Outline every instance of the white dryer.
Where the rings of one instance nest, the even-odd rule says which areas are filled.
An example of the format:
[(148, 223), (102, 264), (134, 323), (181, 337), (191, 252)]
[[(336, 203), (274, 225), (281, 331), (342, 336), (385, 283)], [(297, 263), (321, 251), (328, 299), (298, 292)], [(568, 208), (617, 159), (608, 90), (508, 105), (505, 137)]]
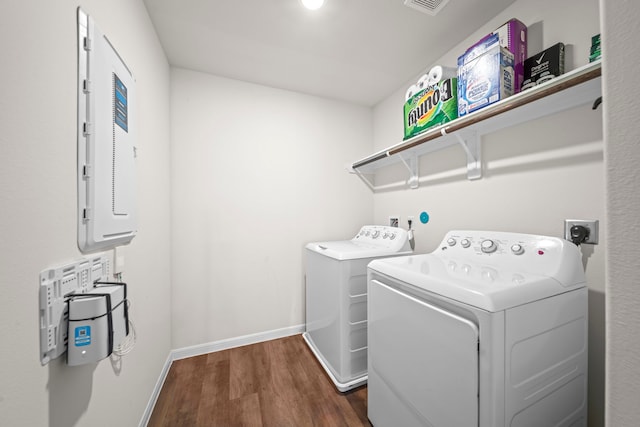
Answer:
[(559, 238), (500, 232), (474, 231), (451, 231), (433, 253), (373, 261), (369, 264), (368, 283), (369, 302), (368, 309), (368, 417), (374, 426), (496, 427), (587, 426), (587, 343), (588, 321), (587, 290), (580, 252), (574, 244)]
[(303, 337), (339, 391), (343, 392), (366, 383), (367, 377), (367, 263), (376, 258), (410, 254), (411, 250), (407, 231), (401, 228), (380, 226), (363, 226), (352, 240), (309, 243), (306, 248), (306, 330)]

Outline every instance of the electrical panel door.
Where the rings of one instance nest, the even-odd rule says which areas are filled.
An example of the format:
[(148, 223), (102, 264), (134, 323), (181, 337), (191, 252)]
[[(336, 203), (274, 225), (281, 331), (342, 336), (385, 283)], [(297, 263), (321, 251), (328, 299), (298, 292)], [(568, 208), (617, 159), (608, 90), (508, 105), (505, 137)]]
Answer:
[(78, 246), (84, 253), (129, 243), (136, 233), (136, 189), (135, 172), (136, 142), (135, 81), (131, 72), (108, 39), (99, 29), (92, 18), (78, 8), (78, 50), (79, 56), (78, 81)]

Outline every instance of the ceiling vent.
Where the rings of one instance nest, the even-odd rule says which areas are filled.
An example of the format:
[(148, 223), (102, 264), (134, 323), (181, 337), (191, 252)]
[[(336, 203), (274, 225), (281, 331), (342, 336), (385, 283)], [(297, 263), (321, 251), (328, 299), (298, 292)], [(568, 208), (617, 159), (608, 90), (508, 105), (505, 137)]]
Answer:
[(405, 0), (404, 4), (409, 7), (420, 11), (427, 14), (434, 16), (447, 4), (449, 0)]

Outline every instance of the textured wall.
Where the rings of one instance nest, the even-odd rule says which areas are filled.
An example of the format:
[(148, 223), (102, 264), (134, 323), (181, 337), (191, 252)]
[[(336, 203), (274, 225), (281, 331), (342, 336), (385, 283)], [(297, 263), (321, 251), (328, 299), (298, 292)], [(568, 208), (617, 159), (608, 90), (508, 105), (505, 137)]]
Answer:
[(637, 241), (640, 234), (640, 192), (637, 187), (640, 182), (640, 123), (637, 119), (638, 103), (640, 88), (634, 82), (640, 63), (638, 56), (629, 52), (637, 52), (637, 38), (635, 30), (640, 19), (640, 5), (636, 1), (627, 0), (615, 2), (601, 1), (602, 15), (604, 68), (604, 104), (606, 155), (607, 225), (609, 232), (607, 239), (608, 252), (607, 257), (607, 383), (606, 418), (608, 426), (625, 426), (640, 425), (640, 406), (637, 399), (640, 394), (640, 342), (638, 338), (640, 331), (640, 282), (638, 275), (640, 248)]

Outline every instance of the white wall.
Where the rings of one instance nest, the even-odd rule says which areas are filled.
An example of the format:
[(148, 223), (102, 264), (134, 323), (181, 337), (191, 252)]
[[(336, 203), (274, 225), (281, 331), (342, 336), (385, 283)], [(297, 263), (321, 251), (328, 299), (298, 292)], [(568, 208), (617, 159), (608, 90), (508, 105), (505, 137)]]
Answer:
[(638, 277), (640, 250), (638, 239), (640, 232), (640, 192), (637, 187), (640, 182), (640, 123), (637, 118), (640, 89), (637, 84), (632, 84), (640, 67), (640, 58), (636, 55), (629, 55), (630, 51), (637, 52), (637, 39), (635, 30), (640, 19), (640, 3), (632, 1), (609, 2), (602, 0), (601, 4), (602, 10), (603, 46), (605, 80), (603, 90), (605, 126), (606, 156), (607, 226), (608, 230), (607, 241), (608, 252), (606, 265), (607, 275), (607, 382), (606, 419), (608, 426), (640, 426), (640, 408), (638, 397), (640, 393), (640, 342), (638, 338), (640, 330), (640, 281)]
[[(454, 147), (423, 158), (420, 165), (422, 175), (428, 181), (415, 191), (406, 189), (376, 193), (374, 221), (383, 223), (391, 213), (400, 215), (405, 226), (408, 214), (416, 217), (416, 249), (421, 252), (431, 252), (449, 229), (480, 229), (512, 231), (548, 235), (562, 236), (563, 220), (567, 218), (600, 219), (600, 243), (597, 247), (582, 245), (589, 289), (590, 328), (589, 339), (589, 419), (591, 427), (604, 424), (604, 328), (605, 250), (607, 246), (607, 223), (605, 219), (605, 172), (603, 164), (602, 110), (594, 111), (586, 106), (498, 132), (483, 138), (482, 153), (484, 168), (482, 181), (468, 181), (465, 174), (466, 158), (461, 147)], [(567, 45), (568, 63), (578, 67), (587, 63), (592, 35), (600, 33), (598, 0), (536, 1), (519, 0), (436, 63), (455, 66), (457, 57), (477, 40), (514, 16), (529, 26), (529, 56), (562, 40)], [(402, 87), (374, 109), (374, 135), (376, 151), (401, 141), (403, 133), (401, 113), (405, 88)], [(378, 184), (391, 183), (408, 176), (399, 166), (376, 177)], [(430, 222), (424, 226), (417, 220), (421, 211), (430, 213)], [(426, 69), (435, 64), (425, 64)]]
[[(136, 75), (140, 98), (138, 178), (139, 234), (126, 250), (125, 279), (131, 284), (132, 314), (139, 336), (135, 351), (125, 359), (119, 376), (107, 361), (88, 367), (67, 368), (60, 359), (43, 368), (39, 362), (37, 299), (39, 270), (81, 257), (76, 246), (76, 2), (24, 0), (0, 5), (0, 45), (4, 60), (0, 72), (0, 159), (0, 233), (0, 338), (0, 426), (136, 425), (171, 348), (303, 323), (302, 244), (308, 240), (344, 238), (366, 221), (386, 222), (388, 214), (417, 215), (424, 209), (432, 214), (431, 223), (417, 228), (418, 251), (431, 251), (446, 230), (455, 227), (507, 229), (557, 235), (563, 218), (575, 216), (603, 219), (606, 187), (607, 219), (601, 223), (602, 243), (588, 256), (587, 269), (590, 291), (590, 416), (592, 425), (602, 425), (602, 394), (604, 349), (604, 251), (607, 247), (607, 425), (638, 425), (640, 413), (635, 397), (640, 391), (637, 331), (640, 326), (636, 273), (639, 196), (637, 192), (640, 130), (634, 115), (638, 89), (627, 84), (640, 64), (627, 50), (636, 43), (632, 31), (640, 16), (640, 8), (635, 2), (602, 2), (603, 17), (606, 171), (597, 147), (602, 137), (599, 117), (581, 109), (493, 135), (484, 141), (485, 179), (471, 183), (460, 177), (444, 178), (418, 190), (379, 194), (372, 198), (362, 183), (342, 171), (343, 164), (371, 153), (371, 118), (366, 109), (174, 69), (172, 84), (174, 114), (169, 115), (169, 68), (141, 2), (86, 0), (81, 5), (111, 39)], [(596, 1), (530, 2), (521, 0), (484, 27), (485, 32), (511, 17), (518, 17), (533, 28), (533, 42), (545, 47), (559, 40), (575, 44), (573, 56), (577, 66), (585, 63), (589, 37), (598, 32)], [(374, 109), (373, 136), (377, 150), (399, 141), (403, 132), (399, 118), (404, 87)], [(421, 168), (428, 174), (460, 168), (463, 155), (455, 148), (426, 159)], [(174, 234), (174, 343), (170, 343), (170, 227)], [(472, 40), (468, 39), (440, 63), (451, 64)], [(169, 160), (169, 121), (174, 123), (173, 165)], [(169, 222), (170, 186), (179, 193)], [(592, 191), (587, 199), (573, 194), (575, 186)], [(298, 124), (283, 123), (281, 114), (299, 118)], [(233, 225), (229, 232), (218, 232), (217, 224)], [(530, 135), (543, 131), (544, 139), (533, 142)], [(185, 175), (170, 182), (169, 175), (180, 170)]]
[(3, 56), (0, 71), (0, 202), (1, 210), (0, 233), (0, 338), (0, 426), (90, 426), (137, 425), (170, 349), (169, 270), (169, 67), (142, 2), (126, 0), (103, 1), (83, 0), (81, 5), (114, 44), (137, 78), (139, 131), (139, 156), (137, 161), (139, 233), (127, 249), (124, 279), (130, 284), (131, 316), (139, 333), (135, 350), (123, 359), (119, 376), (107, 359), (96, 365), (68, 368), (60, 358), (42, 367), (39, 355), (38, 290), (40, 271), (78, 258), (76, 214), (77, 102), (77, 1), (49, 1), (3, 1), (0, 6), (0, 50)]
[(195, 72), (172, 68), (171, 78), (172, 116), (172, 298), (172, 342), (175, 349), (210, 342), (304, 324), (304, 284), (303, 247), (308, 241), (349, 239), (363, 224), (372, 221), (373, 196), (356, 178), (345, 171), (345, 165), (370, 152), (372, 137), (371, 109)]

